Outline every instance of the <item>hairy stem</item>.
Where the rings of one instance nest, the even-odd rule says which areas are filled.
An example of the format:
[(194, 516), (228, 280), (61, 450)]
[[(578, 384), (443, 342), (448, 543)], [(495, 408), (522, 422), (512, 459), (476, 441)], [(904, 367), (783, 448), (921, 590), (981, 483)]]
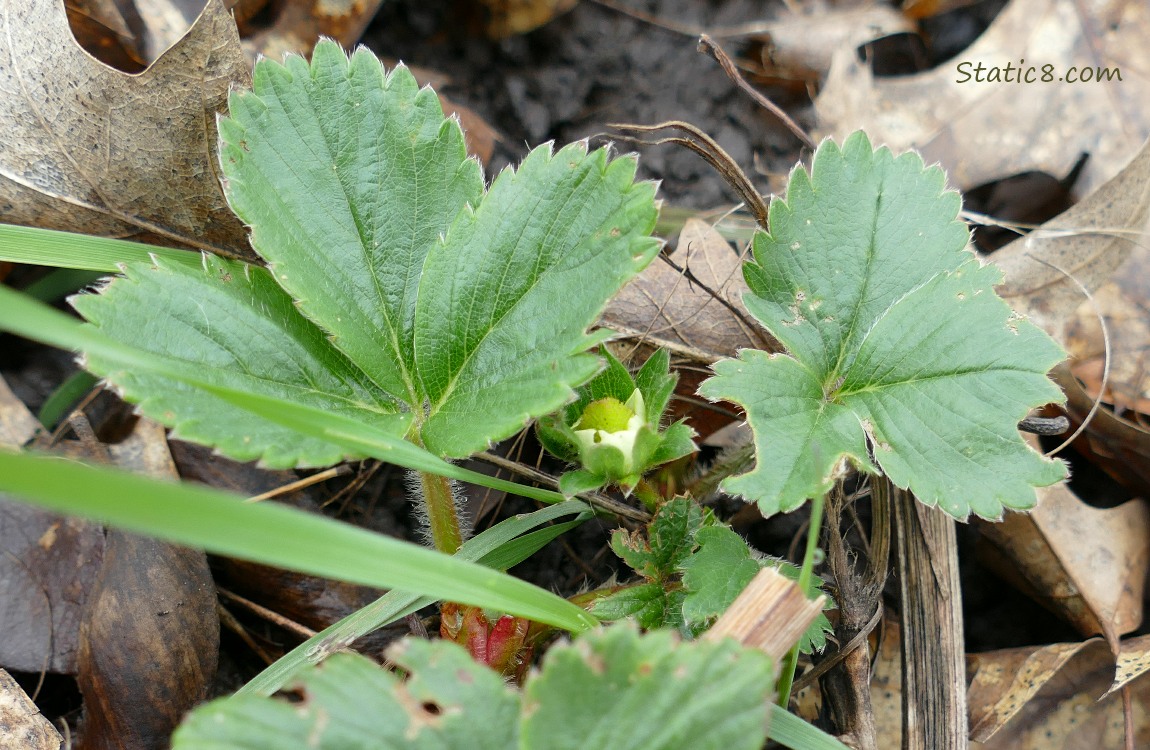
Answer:
[(433, 546), (436, 550), (449, 554), (455, 554), (463, 544), (462, 531), (450, 479), (433, 473), (419, 472), (420, 486)]

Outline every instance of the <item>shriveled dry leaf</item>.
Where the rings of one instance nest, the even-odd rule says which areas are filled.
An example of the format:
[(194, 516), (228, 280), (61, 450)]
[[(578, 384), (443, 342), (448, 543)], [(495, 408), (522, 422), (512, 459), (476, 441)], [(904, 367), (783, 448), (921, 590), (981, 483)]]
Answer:
[(249, 75), (234, 24), (219, 0), (210, 0), (188, 34), (143, 73), (131, 76), (105, 66), (80, 49), (71, 34), (62, 4), (55, 0), (4, 0), (0, 17), (0, 37), (9, 41), (0, 47), (0, 205), (5, 205), (5, 221), (103, 236), (136, 237), (252, 259), (244, 227), (227, 206), (217, 178), (215, 116), (225, 110), (228, 88), (248, 85)]
[[(965, 189), (1018, 173), (1039, 170), (1060, 177), (1068, 173), (1084, 152), (1091, 155), (1076, 188), (1085, 196), (1119, 171), (1150, 132), (1150, 109), (1142, 105), (1150, 96), (1150, 4), (1125, 0), (1096, 0), (1090, 3), (1059, 0), (1013, 0), (979, 39), (955, 58), (930, 71), (909, 77), (876, 80), (867, 64), (859, 62), (853, 48), (838, 51), (816, 105), (822, 134), (842, 136), (861, 127), (876, 141), (898, 150), (917, 147), (927, 162), (938, 161), (948, 170), (951, 181)], [(989, 67), (1020, 66), (1020, 59), (1027, 66), (1051, 65), (1055, 80), (1072, 68), (1118, 67), (1123, 80), (1100, 83), (1039, 82), (1018, 84), (965, 81), (957, 66), (964, 61)]]
[(1142, 623), (1143, 595), (1150, 558), (1150, 505), (1138, 498), (1115, 508), (1101, 509), (1084, 504), (1063, 484), (1039, 489), (1039, 505), (1027, 514), (1009, 513), (1001, 523), (980, 525), (981, 530), (1008, 566), (999, 573), (1009, 580), (1021, 576), (1033, 596), (1045, 606), (1059, 613), (1084, 635), (1103, 635), (1117, 654), (1119, 637), (1136, 629)]
[(63, 744), (63, 739), (47, 719), (41, 715), (37, 707), (12, 677), (4, 670), (0, 668), (0, 739), (5, 747), (18, 748), (25, 750), (58, 750)]
[[(734, 355), (738, 349), (746, 347), (762, 348), (763, 344), (749, 323), (740, 319), (709, 292), (692, 282), (669, 264), (657, 259), (640, 276), (625, 287), (610, 303), (603, 317), (604, 325), (637, 336), (654, 345), (665, 345), (673, 351), (696, 356), (706, 362)], [(690, 270), (695, 277), (737, 309), (743, 311), (742, 296), (747, 290), (741, 271), (741, 260), (737, 252), (713, 227), (698, 219), (688, 219), (680, 235), (677, 250), (669, 257), (680, 266)]]

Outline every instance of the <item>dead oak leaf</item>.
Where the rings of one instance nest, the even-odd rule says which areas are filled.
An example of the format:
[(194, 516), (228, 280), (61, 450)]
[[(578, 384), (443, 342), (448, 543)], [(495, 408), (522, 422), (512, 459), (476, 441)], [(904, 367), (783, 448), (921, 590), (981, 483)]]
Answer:
[(229, 88), (248, 85), (249, 74), (234, 24), (220, 0), (211, 0), (186, 35), (144, 72), (129, 76), (94, 59), (74, 41), (61, 0), (0, 0), (0, 99), (0, 204), (6, 222), (115, 237), (136, 237), (252, 259), (243, 225), (227, 207), (217, 176), (215, 117), (225, 110)]
[[(971, 187), (1022, 172), (1041, 170), (1060, 177), (1068, 173), (1084, 152), (1091, 156), (1075, 188), (1085, 196), (1116, 173), (1150, 133), (1150, 110), (1142, 104), (1150, 98), (1150, 5), (1124, 0), (1097, 0), (1081, 3), (1062, 0), (1013, 0), (979, 39), (957, 57), (928, 72), (913, 76), (878, 80), (851, 48), (837, 54), (816, 106), (822, 134), (842, 135), (861, 127), (874, 139), (895, 149), (918, 148), (927, 162), (940, 161), (957, 185)], [(1054, 81), (1029, 83), (975, 82), (972, 71), (977, 64), (990, 68), (1033, 66), (1037, 79), (1048, 64)], [(1117, 67), (1123, 80), (1075, 82), (1063, 81), (1072, 66), (1077, 72)], [(972, 74), (966, 81), (963, 70)]]

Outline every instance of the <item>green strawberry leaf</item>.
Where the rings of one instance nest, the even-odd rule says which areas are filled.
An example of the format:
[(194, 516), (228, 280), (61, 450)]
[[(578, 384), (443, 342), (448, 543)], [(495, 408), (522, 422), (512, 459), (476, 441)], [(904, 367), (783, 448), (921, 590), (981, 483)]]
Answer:
[(635, 571), (649, 580), (660, 582), (674, 574), (681, 563), (688, 558), (695, 547), (695, 535), (707, 521), (704, 510), (696, 503), (685, 497), (676, 497), (661, 506), (650, 523), (645, 536), (637, 532), (630, 533), (623, 529), (617, 529), (612, 535), (610, 545), (613, 551)]
[[(106, 334), (178, 363), (224, 387), (287, 400), (348, 417), (397, 436), (402, 434), (407, 422), (395, 403), (329, 342), (322, 331), (304, 317), (264, 269), (205, 255), (203, 269), (165, 262), (127, 264), (124, 277), (113, 280), (103, 294), (72, 297), (73, 306)], [(275, 467), (329, 465), (346, 455), (341, 447), (316, 438), (301, 436), (291, 429), (237, 409), (219, 397), (177, 381), (137, 369), (128, 370), (89, 351), (85, 366), (112, 382), (147, 415), (173, 428), (176, 437), (203, 443), (239, 460), (262, 459), (264, 464)]]
[(388, 650), (388, 659), (403, 671), (397, 675), (356, 654), (337, 653), (318, 666), (303, 667), (287, 684), (287, 692), (271, 697), (243, 694), (215, 700), (192, 711), (173, 737), (173, 749), (228, 748), (423, 750), (485, 749), (556, 750), (599, 748), (618, 750), (756, 750), (766, 741), (773, 670), (768, 656), (728, 639), (720, 643), (682, 642), (668, 631), (639, 635), (633, 627), (621, 626), (591, 632), (574, 642), (550, 648), (539, 671), (528, 676), (522, 694), (507, 685), (494, 671), (473, 661), (464, 649), (451, 642), (407, 639)]
[(716, 525), (699, 530), (694, 537), (700, 548), (679, 565), (683, 572), (683, 584), (687, 592), (683, 607), (684, 620), (690, 625), (700, 624), (723, 613), (757, 574), (761, 567), (760, 563), (752, 558), (750, 550), (743, 538), (728, 527)]
[(730, 638), (718, 643), (700, 642), (681, 643), (671, 632), (659, 631), (640, 636), (633, 627), (621, 625), (589, 633), (568, 645), (558, 645), (548, 650), (539, 673), (530, 678), (524, 688), (521, 749), (580, 750), (587, 748), (610, 748), (614, 750), (758, 750), (766, 738), (767, 707), (774, 675), (769, 657), (757, 650), (742, 648)]
[(744, 350), (736, 360), (721, 361), (699, 391), (709, 399), (734, 401), (743, 407), (755, 436), (757, 464), (751, 472), (725, 480), (724, 490), (757, 502), (765, 515), (790, 510), (829, 489), (847, 461), (866, 471), (883, 470), (898, 486), (910, 489), (922, 502), (962, 519), (972, 513), (991, 519), (1000, 517), (1004, 507), (1025, 509), (1036, 503), (1035, 487), (1053, 484), (1067, 476), (1064, 463), (1043, 458), (1024, 443), (1015, 425), (1032, 407), (1064, 399), (1045, 373), (1065, 355), (1058, 345), (1034, 325), (1016, 317), (993, 290), (1002, 273), (984, 266), (966, 248), (968, 231), (957, 219), (960, 197), (945, 190), (944, 175), (938, 167), (926, 168), (915, 153), (895, 157), (885, 148), (874, 150), (864, 134), (856, 132), (841, 147), (828, 140), (818, 148), (810, 174), (800, 168), (793, 171), (785, 200), (772, 200), (769, 233), (758, 232), (754, 240), (754, 260), (743, 267), (750, 291), (744, 298), (748, 310), (787, 348), (788, 356)]
[(286, 696), (238, 695), (210, 702), (192, 712), (172, 737), (175, 750), (213, 747), (342, 750), (346, 748), (378, 748), (382, 750), (445, 750), (479, 748), (502, 750), (516, 746), (520, 697), (493, 671), (473, 661), (463, 649), (451, 643), (407, 639), (388, 651), (391, 659), (410, 674), (406, 680), (357, 654), (337, 653), (318, 666), (305, 668), (289, 683)]

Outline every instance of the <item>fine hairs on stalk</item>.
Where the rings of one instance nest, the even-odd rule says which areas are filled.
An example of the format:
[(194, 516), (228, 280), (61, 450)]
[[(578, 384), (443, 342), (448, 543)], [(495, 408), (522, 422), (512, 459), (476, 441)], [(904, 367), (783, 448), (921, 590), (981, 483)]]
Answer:
[[(433, 540), (423, 484), (422, 474), (414, 470), (406, 470), (405, 475), (405, 482), (407, 491), (415, 507), (420, 529), (421, 538), (425, 545), (433, 547)], [(455, 514), (459, 521), (461, 537), (465, 540), (471, 536), (472, 530), (472, 522), (466, 510), (466, 495), (458, 482), (452, 479), (444, 479), (449, 485), (455, 509)]]

